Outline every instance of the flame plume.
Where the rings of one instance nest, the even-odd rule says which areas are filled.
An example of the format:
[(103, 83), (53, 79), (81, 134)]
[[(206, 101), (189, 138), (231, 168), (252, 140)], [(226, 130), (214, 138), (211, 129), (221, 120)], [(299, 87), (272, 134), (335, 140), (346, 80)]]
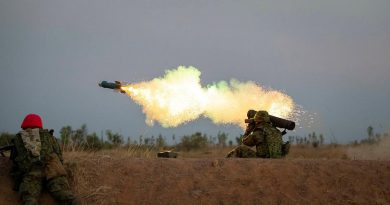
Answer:
[(180, 66), (176, 69), (172, 70), (167, 70), (163, 77), (156, 78), (150, 81), (126, 85), (121, 88), (137, 103), (141, 105), (146, 116), (146, 124), (153, 125), (154, 121), (158, 121), (163, 127), (175, 127), (179, 125), (196, 119), (202, 116), (210, 118), (214, 123), (221, 124), (235, 124), (243, 128), (245, 127), (244, 120), (249, 109), (260, 110), (266, 110), (273, 115), (286, 118), (290, 117), (294, 110), (295, 104), (291, 97), (279, 91), (273, 90), (266, 90), (252, 81), (246, 82), (240, 82), (233, 79), (228, 82), (223, 81), (202, 87), (200, 83), (200, 78), (201, 72), (194, 67), (188, 67)]

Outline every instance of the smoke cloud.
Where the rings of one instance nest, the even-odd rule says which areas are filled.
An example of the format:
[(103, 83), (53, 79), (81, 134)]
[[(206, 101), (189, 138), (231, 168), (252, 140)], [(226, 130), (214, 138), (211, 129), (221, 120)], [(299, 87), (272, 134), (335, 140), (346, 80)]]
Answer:
[(146, 116), (146, 123), (151, 126), (156, 121), (160, 123), (163, 127), (175, 127), (179, 125), (196, 119), (203, 116), (209, 118), (216, 124), (234, 124), (244, 128), (245, 126), (244, 120), (249, 109), (260, 110), (266, 110), (271, 114), (280, 117), (291, 119), (294, 115), (295, 103), (291, 97), (279, 91), (270, 89), (266, 89), (251, 81), (243, 82), (233, 79), (228, 82), (222, 81), (201, 87), (201, 72), (194, 67), (189, 67), (179, 66), (177, 69), (167, 70), (164, 76), (153, 79), (149, 81), (125, 85), (122, 88), (132, 100), (141, 105)]
[(349, 148), (347, 152), (348, 156), (350, 159), (361, 160), (390, 160), (390, 137), (387, 133), (380, 141), (376, 143), (371, 145), (367, 144), (359, 145), (361, 146), (353, 147)]

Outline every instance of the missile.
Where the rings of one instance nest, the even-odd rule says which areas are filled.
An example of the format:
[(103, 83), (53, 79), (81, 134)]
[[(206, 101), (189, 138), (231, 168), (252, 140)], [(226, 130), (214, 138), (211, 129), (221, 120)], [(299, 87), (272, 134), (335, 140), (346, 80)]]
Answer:
[(122, 83), (120, 81), (110, 82), (105, 81), (101, 81), (98, 85), (103, 88), (113, 89), (114, 90), (121, 92), (121, 93), (125, 93), (125, 92), (122, 88)]

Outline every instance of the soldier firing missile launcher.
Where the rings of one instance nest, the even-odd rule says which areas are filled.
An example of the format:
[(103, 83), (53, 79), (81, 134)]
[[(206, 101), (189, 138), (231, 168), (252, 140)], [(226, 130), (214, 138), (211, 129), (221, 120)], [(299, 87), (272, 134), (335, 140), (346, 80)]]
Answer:
[[(295, 122), (285, 119), (281, 118), (271, 115), (269, 115), (270, 120), (275, 127), (283, 128), (289, 130), (294, 130), (295, 126)], [(245, 119), (245, 123), (250, 123), (254, 122), (254, 118), (253, 118), (256, 113), (256, 111), (252, 110), (248, 111), (248, 118), (249, 119)], [(250, 114), (249, 112), (251, 112), (252, 113)], [(252, 115), (253, 116), (249, 116), (249, 115)], [(250, 111), (254, 111), (252, 112)]]
[(125, 92), (122, 87), (122, 83), (119, 81), (111, 82), (103, 81), (98, 84), (98, 85), (103, 88), (113, 89), (114, 90), (118, 91), (122, 93), (126, 93)]

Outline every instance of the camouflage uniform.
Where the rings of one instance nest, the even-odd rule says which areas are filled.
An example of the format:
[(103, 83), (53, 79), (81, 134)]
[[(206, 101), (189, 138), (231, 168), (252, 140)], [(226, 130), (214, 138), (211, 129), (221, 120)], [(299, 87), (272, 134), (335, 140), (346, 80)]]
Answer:
[[(249, 158), (253, 157), (268, 158), (278, 158), (282, 157), (282, 144), (283, 144), (281, 132), (277, 128), (273, 127), (268, 114), (266, 111), (257, 111), (253, 119), (253, 122), (249, 123), (245, 132), (244, 137), (242, 140), (243, 145), (237, 147), (228, 153), (227, 157), (232, 157)], [(249, 148), (255, 146), (256, 146), (256, 152)]]
[(63, 160), (61, 150), (55, 138), (50, 134), (48, 130), (39, 128), (28, 128), (19, 132), (14, 139), (15, 149), (13, 160), (14, 161), (11, 175), (13, 176), (15, 184), (15, 189), (18, 190), (24, 204), (29, 205), (38, 204), (38, 198), (44, 185), (50, 193), (56, 200), (62, 204), (79, 204), (79, 202), (71, 191), (66, 176), (66, 172), (62, 164)]

